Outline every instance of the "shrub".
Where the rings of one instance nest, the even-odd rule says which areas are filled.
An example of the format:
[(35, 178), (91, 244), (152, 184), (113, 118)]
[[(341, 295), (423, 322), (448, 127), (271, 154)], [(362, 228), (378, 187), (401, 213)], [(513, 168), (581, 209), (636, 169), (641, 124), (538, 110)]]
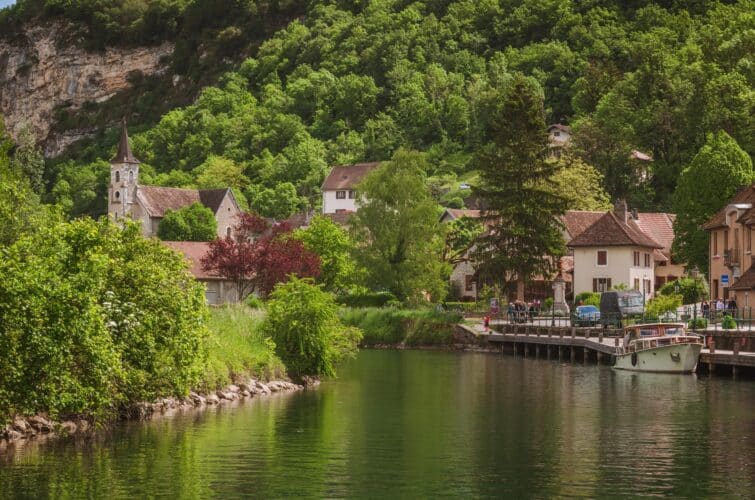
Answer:
[(264, 309), (264, 303), (257, 295), (250, 294), (244, 301), (247, 306), (252, 309)]
[(695, 318), (697, 319), (693, 319), (688, 322), (688, 328), (691, 329), (703, 329), (707, 328), (708, 324), (708, 322), (706, 318)]
[(314, 375), (335, 376), (335, 363), (343, 358), (354, 354), (362, 333), (357, 328), (344, 328), (338, 317), (336, 304), (331, 295), (309, 281), (290, 276), (290, 282), (277, 284), (267, 305), (268, 313), (262, 325), (262, 332), (274, 340), (276, 353), (286, 365), (290, 375), (297, 377)]
[(729, 314), (725, 314), (722, 320), (721, 325), (722, 329), (737, 329), (738, 327), (735, 319)]
[(646, 309), (647, 315), (656, 317), (666, 313), (675, 313), (682, 304), (682, 295), (657, 295), (648, 302)]
[(375, 307), (377, 308), (384, 307), (391, 302), (396, 302), (397, 300), (395, 296), (389, 292), (378, 292), (372, 293), (369, 292), (365, 293), (356, 293), (337, 297), (337, 303), (344, 306), (354, 308)]
[(168, 241), (210, 241), (215, 239), (217, 234), (217, 222), (214, 214), (212, 210), (197, 202), (191, 205), (175, 211), (171, 210), (167, 210), (158, 227), (158, 236), (161, 240)]
[(704, 279), (682, 278), (665, 284), (659, 291), (660, 295), (674, 295), (681, 294), (682, 298), (683, 304), (692, 304), (708, 299), (708, 287)]
[(600, 308), (600, 293), (592, 292), (583, 292), (576, 295), (574, 301), (576, 305), (593, 305)]

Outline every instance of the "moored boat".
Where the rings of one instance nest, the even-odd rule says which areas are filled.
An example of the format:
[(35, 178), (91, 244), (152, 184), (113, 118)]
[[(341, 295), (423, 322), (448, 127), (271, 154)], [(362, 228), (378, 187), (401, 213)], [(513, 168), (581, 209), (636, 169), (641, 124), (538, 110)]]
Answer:
[(617, 347), (615, 369), (650, 372), (679, 373), (693, 373), (696, 369), (700, 352), (703, 346), (702, 339), (696, 335), (687, 335), (684, 324), (674, 323), (657, 323), (636, 325), (625, 327), (625, 331), (623, 346)]

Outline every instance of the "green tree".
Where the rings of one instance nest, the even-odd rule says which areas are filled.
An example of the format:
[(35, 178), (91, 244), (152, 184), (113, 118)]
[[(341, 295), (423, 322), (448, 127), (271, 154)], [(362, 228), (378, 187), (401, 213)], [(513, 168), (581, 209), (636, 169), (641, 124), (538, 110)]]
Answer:
[(660, 288), (659, 293), (663, 295), (681, 295), (683, 300), (683, 304), (694, 304), (708, 299), (709, 295), (707, 284), (704, 279), (696, 278), (681, 278), (674, 281), (668, 282)]
[(367, 271), (366, 283), (373, 290), (388, 290), (400, 300), (417, 302), (422, 300), (423, 293), (430, 294), (434, 300), (441, 300), (445, 287), (443, 277), (445, 266), (441, 260), (443, 240), (443, 230), (438, 220), (439, 208), (433, 200), (425, 183), (426, 160), (422, 154), (416, 152), (398, 151), (391, 161), (382, 164), (365, 178), (358, 187), (360, 208), (352, 217), (352, 238), (359, 243), (355, 253), (358, 264)]
[(755, 178), (751, 159), (725, 131), (719, 131), (708, 136), (705, 144), (687, 167), (682, 171), (674, 197), (674, 209), (677, 215), (674, 225), (675, 238), (672, 251), (680, 262), (686, 262), (689, 267), (697, 267), (706, 272), (708, 268), (708, 234), (701, 229), (702, 225), (731, 198), (739, 187), (752, 183)]
[(204, 163), (197, 168), (197, 174), (196, 184), (199, 189), (224, 188), (228, 187), (235, 188), (242, 190), (249, 184), (249, 180), (243, 173), (243, 167), (237, 164), (232, 160), (223, 157), (215, 156), (210, 156)]
[(18, 143), (13, 155), (12, 165), (14, 169), (24, 175), (29, 181), (31, 187), (34, 192), (40, 195), (44, 192), (44, 183), (43, 179), (45, 166), (44, 157), (41, 151), (37, 146), (36, 139), (30, 126), (21, 127), (18, 137), (17, 142)]
[(324, 216), (315, 216), (306, 229), (300, 229), (295, 232), (295, 237), (301, 240), (306, 248), (320, 257), (321, 271), (316, 281), (328, 292), (342, 293), (363, 279), (363, 271), (358, 268), (353, 258), (355, 246), (348, 233), (329, 218)]
[(566, 156), (559, 159), (560, 167), (551, 178), (552, 183), (549, 183), (555, 193), (564, 196), (567, 200), (567, 209), (572, 210), (595, 211), (606, 211), (612, 208), (609, 196), (603, 186), (603, 176), (598, 170), (579, 159)]
[(554, 271), (554, 261), (550, 258), (562, 255), (564, 245), (558, 218), (567, 209), (567, 199), (552, 188), (553, 178), (558, 172), (559, 164), (545, 159), (547, 148), (542, 93), (535, 83), (520, 75), (515, 75), (510, 85), (491, 105), (496, 107), (489, 126), (492, 141), (481, 149), (476, 156), (475, 161), (480, 173), (480, 185), (474, 189), (484, 202), (483, 218), (489, 228), (478, 240), (475, 259), (482, 276), (493, 281), (517, 282), (520, 300), (523, 282), (537, 275), (551, 275)]
[(358, 329), (345, 327), (340, 321), (338, 315), (338, 307), (331, 295), (312, 283), (292, 276), (287, 282), (278, 284), (272, 293), (267, 305), (267, 313), (261, 330), (275, 342), (275, 352), (285, 364), (290, 375), (294, 377), (313, 376), (335, 376), (335, 364), (345, 357), (355, 354), (357, 346), (362, 336)]
[(302, 208), (302, 200), (297, 194), (295, 186), (290, 181), (277, 184), (271, 188), (263, 188), (251, 189), (248, 191), (251, 208), (257, 213), (265, 217), (281, 220), (285, 219), (294, 214)]
[(157, 235), (162, 241), (209, 241), (214, 240), (217, 236), (217, 221), (212, 210), (197, 202), (189, 206), (176, 210), (166, 210), (165, 216), (160, 222)]

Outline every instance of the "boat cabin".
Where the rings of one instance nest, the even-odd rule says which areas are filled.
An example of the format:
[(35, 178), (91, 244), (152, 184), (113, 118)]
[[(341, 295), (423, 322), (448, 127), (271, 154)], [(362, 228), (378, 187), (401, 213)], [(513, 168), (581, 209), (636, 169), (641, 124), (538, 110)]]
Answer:
[(657, 324), (643, 324), (630, 326), (625, 328), (625, 334), (623, 343), (625, 352), (634, 352), (669, 345), (684, 343), (699, 343), (700, 339), (697, 335), (687, 336), (686, 331), (685, 324), (681, 323), (659, 323)]

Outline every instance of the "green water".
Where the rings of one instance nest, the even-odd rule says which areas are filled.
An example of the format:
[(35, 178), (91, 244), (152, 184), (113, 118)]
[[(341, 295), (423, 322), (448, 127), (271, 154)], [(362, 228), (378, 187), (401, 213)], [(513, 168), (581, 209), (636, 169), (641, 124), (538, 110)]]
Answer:
[(315, 390), (260, 399), (232, 407), (191, 412), (146, 423), (126, 425), (90, 440), (63, 440), (24, 446), (13, 453), (0, 452), (0, 498), (90, 497), (101, 498), (370, 497), (374, 498), (485, 497), (625, 497), (639, 495), (678, 497), (752, 497), (755, 493), (755, 382), (690, 376), (619, 373), (606, 367), (574, 365), (488, 354), (405, 351), (365, 351), (340, 369), (340, 378)]

